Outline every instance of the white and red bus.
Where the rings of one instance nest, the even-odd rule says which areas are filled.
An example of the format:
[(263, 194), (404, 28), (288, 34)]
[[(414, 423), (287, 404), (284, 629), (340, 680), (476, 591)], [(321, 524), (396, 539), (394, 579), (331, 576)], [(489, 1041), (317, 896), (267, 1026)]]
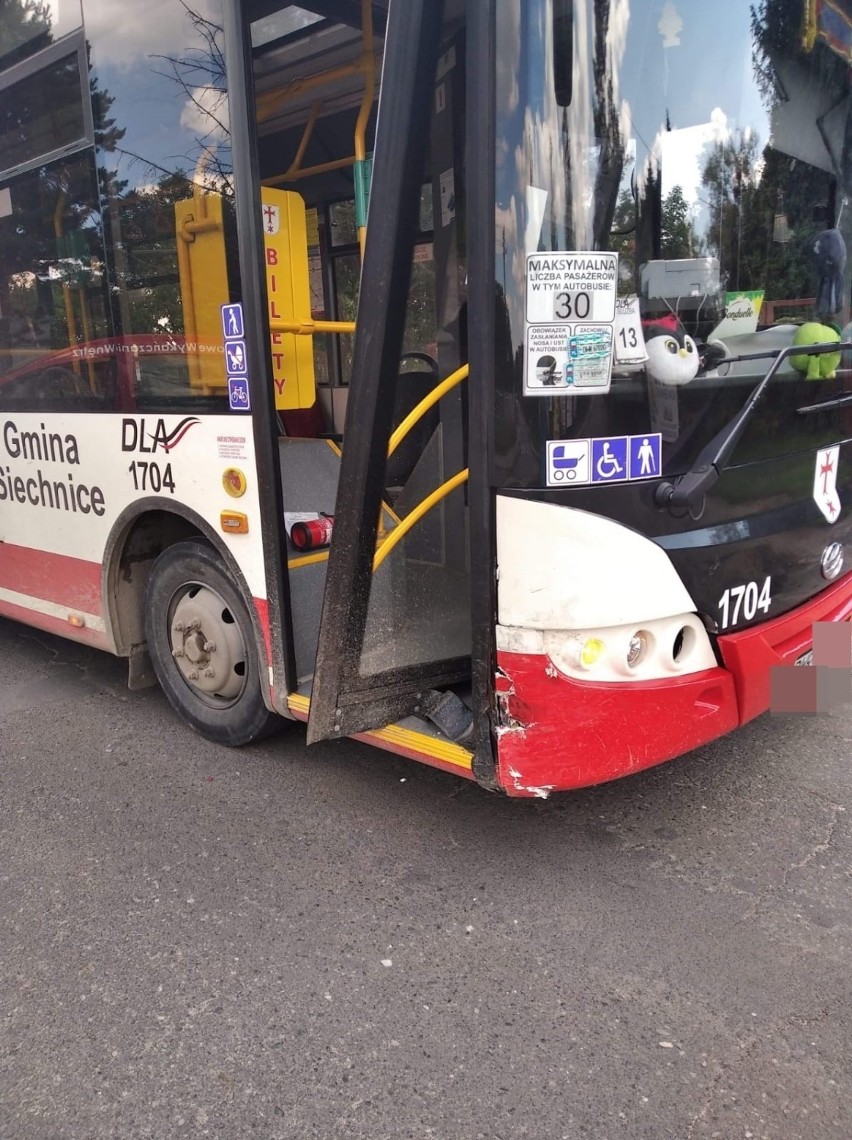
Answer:
[(848, 571), (852, 374), (841, 332), (849, 322), (850, 30), (844, 7), (801, 0), (443, 0), (7, 0), (0, 17), (0, 615), (127, 657), (131, 688), (158, 682), (183, 720), (212, 742), (246, 745), (288, 718), (308, 721), (308, 742), (352, 736), (518, 796), (539, 796), (617, 778), (684, 753), (740, 726), (768, 709), (772, 668), (808, 661), (814, 623), (852, 617), (852, 575)]

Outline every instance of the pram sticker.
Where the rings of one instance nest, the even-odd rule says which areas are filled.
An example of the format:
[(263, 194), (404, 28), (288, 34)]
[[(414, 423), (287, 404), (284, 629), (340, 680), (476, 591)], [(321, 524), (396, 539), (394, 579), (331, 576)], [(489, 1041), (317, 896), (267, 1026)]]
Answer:
[(586, 440), (569, 440), (567, 441), (549, 441), (547, 445), (548, 485), (553, 486), (580, 485), (590, 483), (590, 442)]

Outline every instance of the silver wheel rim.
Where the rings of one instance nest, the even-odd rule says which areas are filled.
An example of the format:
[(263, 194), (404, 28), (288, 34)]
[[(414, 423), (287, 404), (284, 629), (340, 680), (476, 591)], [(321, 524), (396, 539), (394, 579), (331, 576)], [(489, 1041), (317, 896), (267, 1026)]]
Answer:
[(168, 634), (172, 657), (182, 678), (194, 695), (211, 707), (224, 708), (234, 705), (245, 691), (248, 678), (248, 649), (232, 610), (216, 591), (199, 583), (187, 583), (175, 592), (169, 607)]

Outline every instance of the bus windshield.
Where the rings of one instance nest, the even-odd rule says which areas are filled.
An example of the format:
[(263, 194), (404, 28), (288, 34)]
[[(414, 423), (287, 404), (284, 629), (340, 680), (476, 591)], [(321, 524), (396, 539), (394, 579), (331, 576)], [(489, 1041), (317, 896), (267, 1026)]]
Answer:
[[(658, 432), (663, 436), (663, 467), (670, 475), (688, 470), (709, 440), (733, 417), (768, 369), (777, 350), (790, 346), (803, 323), (820, 324), (832, 338), (849, 322), (846, 250), (852, 215), (845, 205), (850, 191), (848, 47), (808, 32), (804, 0), (763, 0), (751, 5), (728, 0), (710, 6), (694, 0), (639, 4), (620, 0), (538, 0), (504, 5), (509, 18), (498, 26), (503, 74), (497, 81), (497, 283), (505, 298), (507, 341), (500, 356), (498, 458), (502, 482), (531, 486), (541, 479), (543, 463), (515, 462), (516, 392), (542, 398), (522, 401), (520, 412), (539, 448), (548, 439)], [(527, 258), (543, 251), (610, 252), (617, 255), (618, 313), (630, 315), (616, 325), (611, 375), (585, 389), (572, 381), (570, 361), (549, 342), (528, 336)], [(849, 385), (842, 372), (825, 366), (818, 393), (807, 380), (820, 372), (786, 363), (731, 458), (737, 464), (798, 452), (838, 437), (843, 414), (797, 415), (799, 407), (842, 394)], [(557, 44), (566, 42), (566, 12), (570, 14), (573, 63), (570, 90), (553, 62)], [(555, 358), (555, 376), (538, 366)]]

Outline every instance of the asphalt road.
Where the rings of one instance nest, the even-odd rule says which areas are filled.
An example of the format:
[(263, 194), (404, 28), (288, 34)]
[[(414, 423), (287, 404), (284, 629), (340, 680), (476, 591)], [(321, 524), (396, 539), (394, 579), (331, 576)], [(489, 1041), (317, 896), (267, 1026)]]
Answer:
[(0, 1136), (5, 1140), (203, 1137), (264, 1140), (589, 1138), (847, 1140), (852, 1135), (850, 826), (852, 709), (824, 718), (764, 718), (738, 736), (628, 781), (545, 802), (509, 802), (448, 776), (349, 742), (306, 750), (299, 725), (260, 747), (236, 753), (207, 745), (176, 721), (159, 692), (129, 694), (120, 662), (0, 621)]

